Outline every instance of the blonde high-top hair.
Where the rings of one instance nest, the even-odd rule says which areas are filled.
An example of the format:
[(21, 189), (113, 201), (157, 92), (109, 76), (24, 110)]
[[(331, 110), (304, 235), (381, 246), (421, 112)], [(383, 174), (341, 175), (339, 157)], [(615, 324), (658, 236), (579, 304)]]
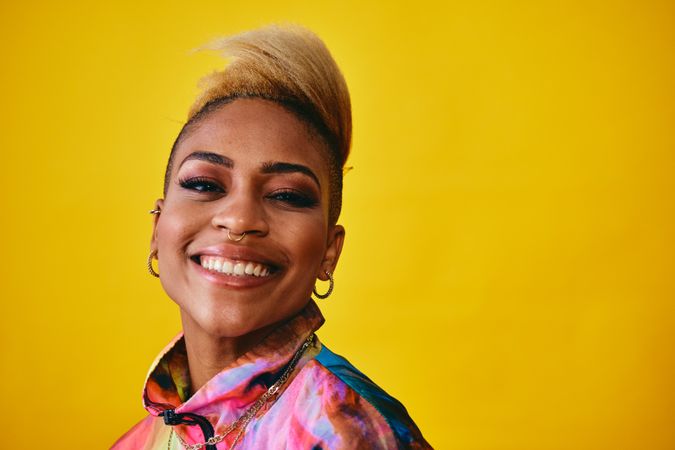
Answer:
[(173, 145), (166, 170), (164, 192), (166, 196), (173, 163), (173, 155), (183, 136), (205, 115), (223, 105), (240, 98), (261, 98), (276, 102), (294, 113), (322, 138), (328, 149), (327, 156), (330, 173), (330, 194), (329, 221), (333, 224), (337, 222), (341, 209), (343, 168), (350, 151), (352, 128), (350, 97), (345, 80), (332, 56), (322, 41), (313, 32), (298, 26), (281, 26), (273, 25), (220, 39), (204, 47), (218, 51), (230, 61), (224, 70), (215, 72), (203, 78), (200, 84), (202, 91), (190, 109), (187, 120)]

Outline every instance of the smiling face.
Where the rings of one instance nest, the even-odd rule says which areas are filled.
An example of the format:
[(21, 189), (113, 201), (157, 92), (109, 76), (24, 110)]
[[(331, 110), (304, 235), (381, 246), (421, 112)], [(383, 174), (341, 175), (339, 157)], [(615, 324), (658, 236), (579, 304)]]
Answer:
[(224, 105), (206, 115), (185, 135), (175, 150), (173, 167), (165, 199), (157, 202), (162, 214), (156, 215), (151, 246), (157, 253), (160, 279), (166, 292), (180, 306), (184, 329), (198, 329), (214, 337), (239, 337), (275, 324), (292, 316), (306, 305), (317, 277), (325, 280), (324, 270), (333, 271), (340, 253), (344, 236), (343, 227), (329, 224), (329, 172), (325, 144), (304, 122), (278, 104), (260, 99), (240, 99)]

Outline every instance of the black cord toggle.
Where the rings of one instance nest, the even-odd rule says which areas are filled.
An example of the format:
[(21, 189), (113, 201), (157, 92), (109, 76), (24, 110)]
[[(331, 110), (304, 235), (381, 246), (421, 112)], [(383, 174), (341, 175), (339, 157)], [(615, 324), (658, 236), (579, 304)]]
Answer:
[(167, 425), (177, 425), (181, 423), (174, 410), (166, 410), (161, 413), (162, 417), (163, 415), (164, 423)]
[[(205, 417), (191, 413), (177, 413), (171, 409), (161, 412), (165, 424), (170, 426), (182, 424), (191, 426), (198, 425), (200, 428), (204, 437), (204, 442), (214, 436), (214, 430), (212, 425)], [(205, 450), (216, 450), (215, 445), (206, 445)]]

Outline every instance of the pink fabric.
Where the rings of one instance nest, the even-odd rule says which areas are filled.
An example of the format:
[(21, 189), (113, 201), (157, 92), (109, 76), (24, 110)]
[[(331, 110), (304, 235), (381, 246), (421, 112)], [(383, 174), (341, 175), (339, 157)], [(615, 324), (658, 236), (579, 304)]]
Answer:
[[(309, 347), (274, 402), (263, 407), (249, 424), (236, 446), (237, 449), (365, 449), (430, 448), (402, 406), (402, 413), (380, 405), (375, 406), (356, 390), (360, 384), (346, 383), (335, 370), (321, 363), (317, 356), (322, 352), (322, 345), (316, 336), (313, 345)], [(260, 344), (225, 368), (188, 399), (189, 377), (184, 342), (181, 334), (174, 339), (154, 363), (147, 378), (143, 396), (144, 404), (150, 415), (133, 427), (113, 445), (112, 449), (166, 449), (171, 428), (159, 416), (165, 409), (173, 409), (177, 413), (193, 413), (207, 418), (218, 434), (239, 417), (278, 379), (295, 353), (309, 335), (323, 324), (324, 319), (315, 303), (311, 300), (301, 313), (274, 331)], [(174, 425), (174, 431), (190, 445), (205, 442), (201, 429), (193, 425)], [(378, 395), (387, 395), (358, 371), (347, 369), (347, 377), (361, 383), (364, 379), (366, 388), (372, 384)], [(239, 430), (234, 430), (217, 448), (228, 449)], [(172, 448), (180, 448), (174, 435)], [(323, 354), (335, 356), (326, 349)], [(391, 405), (401, 405), (392, 399)]]

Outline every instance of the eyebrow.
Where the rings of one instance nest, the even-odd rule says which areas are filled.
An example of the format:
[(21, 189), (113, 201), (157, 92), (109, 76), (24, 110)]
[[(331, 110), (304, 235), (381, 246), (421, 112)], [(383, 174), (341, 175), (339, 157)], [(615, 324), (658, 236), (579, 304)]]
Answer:
[(189, 160), (200, 160), (208, 162), (215, 164), (221, 165), (228, 168), (233, 168), (234, 164), (233, 160), (225, 156), (216, 153), (210, 152), (204, 152), (198, 151), (190, 154), (182, 161), (179, 167), (180, 168), (183, 164)]
[(300, 173), (312, 178), (317, 185), (321, 190), (321, 185), (317, 176), (309, 167), (299, 164), (283, 162), (276, 162), (272, 161), (270, 162), (266, 162), (262, 164), (261, 172), (267, 174), (296, 173)]
[[(321, 184), (315, 173), (308, 167), (304, 165), (294, 163), (271, 161), (262, 163), (261, 172), (265, 174), (299, 173), (310, 177), (317, 185), (321, 190)], [(200, 160), (230, 168), (234, 168), (234, 160), (220, 154), (211, 152), (198, 151), (190, 154), (181, 162), (179, 168), (186, 162), (190, 160)]]

